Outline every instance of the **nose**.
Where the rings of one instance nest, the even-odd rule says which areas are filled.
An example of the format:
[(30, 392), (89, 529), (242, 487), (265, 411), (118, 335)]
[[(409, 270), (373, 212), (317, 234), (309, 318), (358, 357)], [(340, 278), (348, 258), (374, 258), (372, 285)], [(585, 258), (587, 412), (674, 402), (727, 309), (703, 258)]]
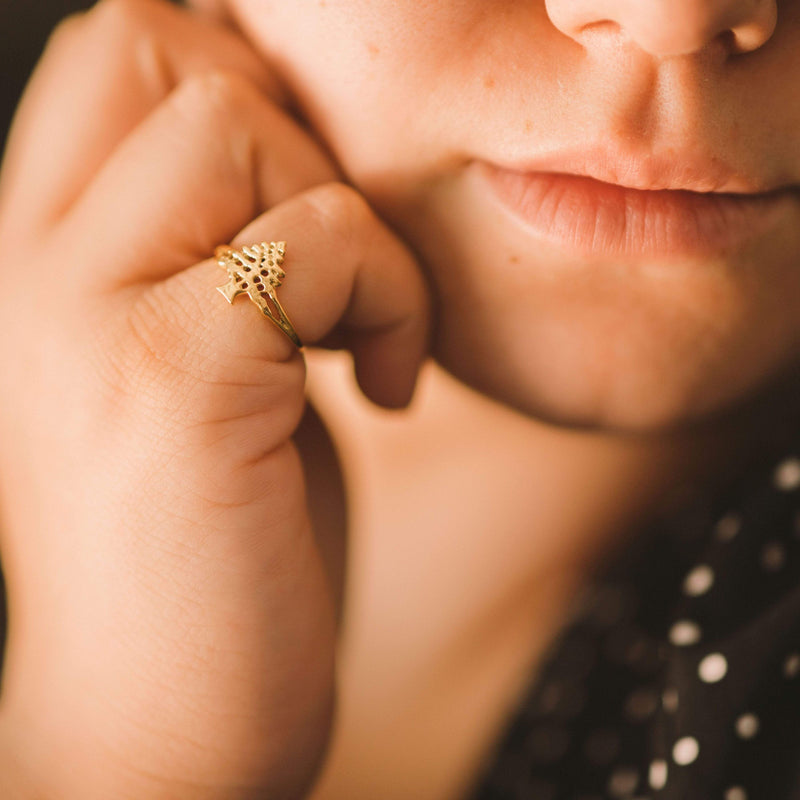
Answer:
[(777, 22), (777, 0), (546, 0), (547, 11), (553, 24), (565, 34), (584, 45), (592, 33), (605, 32), (623, 33), (643, 50), (657, 57), (679, 56), (702, 51), (714, 42), (723, 44), (730, 53), (745, 53), (758, 49), (771, 38)]

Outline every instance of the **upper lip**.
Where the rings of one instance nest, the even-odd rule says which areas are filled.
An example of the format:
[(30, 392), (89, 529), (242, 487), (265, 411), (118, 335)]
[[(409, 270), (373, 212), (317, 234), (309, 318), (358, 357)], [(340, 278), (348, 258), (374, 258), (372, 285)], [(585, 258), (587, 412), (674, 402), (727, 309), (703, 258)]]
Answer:
[(587, 177), (603, 182), (637, 190), (652, 191), (664, 190), (753, 195), (765, 194), (784, 188), (746, 175), (712, 154), (687, 149), (671, 148), (667, 151), (634, 152), (605, 145), (576, 150), (546, 153), (529, 161), (499, 164), (500, 168), (521, 173), (561, 173)]

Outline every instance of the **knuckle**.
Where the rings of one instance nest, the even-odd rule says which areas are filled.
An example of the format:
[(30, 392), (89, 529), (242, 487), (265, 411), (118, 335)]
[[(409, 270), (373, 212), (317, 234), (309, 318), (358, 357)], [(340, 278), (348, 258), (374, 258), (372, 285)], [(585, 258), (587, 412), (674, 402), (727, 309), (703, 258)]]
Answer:
[(89, 12), (73, 12), (59, 21), (49, 35), (47, 46), (48, 51), (63, 44), (71, 42), (82, 35), (86, 27)]
[(211, 71), (186, 78), (172, 95), (170, 99), (182, 127), (188, 127), (190, 137), (203, 142), (208, 156), (215, 162), (219, 180), (241, 188), (245, 179), (249, 179), (253, 172), (256, 146), (253, 126), (248, 123), (249, 117), (248, 111), (257, 100), (253, 98), (253, 90), (247, 79), (237, 74), (223, 71)]
[(311, 216), (326, 233), (336, 234), (347, 242), (351, 242), (354, 238), (359, 237), (375, 225), (376, 218), (368, 203), (358, 191), (344, 183), (334, 182), (317, 187), (306, 193), (305, 198)]
[(115, 70), (129, 80), (133, 73), (152, 92), (154, 99), (161, 100), (174, 87), (174, 80), (166, 53), (168, 39), (166, 34), (171, 28), (165, 14), (175, 14), (177, 9), (171, 9), (159, 0), (101, 0), (90, 10), (76, 13), (65, 19), (51, 35), (48, 50), (60, 51), (62, 60), (71, 60), (79, 70), (93, 75), (98, 69)]
[(153, 16), (158, 5), (152, 0), (101, 0), (87, 15), (87, 19), (91, 20), (97, 30), (106, 35), (127, 36), (151, 27), (154, 21)]
[(181, 84), (176, 93), (176, 102), (187, 105), (189, 109), (213, 116), (222, 114), (224, 119), (237, 119), (234, 117), (225, 117), (224, 115), (246, 107), (250, 103), (254, 102), (254, 91), (248, 79), (238, 73), (222, 70), (211, 70), (206, 72), (187, 77)]
[(155, 11), (159, 4), (153, 0), (100, 0), (91, 10), (72, 13), (60, 22), (50, 36), (49, 45), (58, 45), (77, 49), (83, 54), (88, 46), (88, 52), (92, 57), (112, 51), (117, 52), (121, 48), (126, 51), (142, 39), (151, 37), (158, 27)]

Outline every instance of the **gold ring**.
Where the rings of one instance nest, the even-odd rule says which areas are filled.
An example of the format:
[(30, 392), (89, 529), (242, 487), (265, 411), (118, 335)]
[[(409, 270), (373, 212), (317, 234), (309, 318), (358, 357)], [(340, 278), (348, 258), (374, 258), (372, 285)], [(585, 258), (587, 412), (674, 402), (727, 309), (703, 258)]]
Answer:
[(278, 299), (275, 291), (280, 285), (286, 274), (281, 267), (284, 259), (285, 242), (263, 242), (236, 250), (227, 245), (216, 247), (215, 256), (220, 267), (227, 271), (229, 279), (225, 285), (216, 288), (231, 304), (239, 294), (247, 294), (253, 303), (258, 306), (263, 315), (267, 317), (289, 337), (298, 348), (303, 348), (302, 343)]

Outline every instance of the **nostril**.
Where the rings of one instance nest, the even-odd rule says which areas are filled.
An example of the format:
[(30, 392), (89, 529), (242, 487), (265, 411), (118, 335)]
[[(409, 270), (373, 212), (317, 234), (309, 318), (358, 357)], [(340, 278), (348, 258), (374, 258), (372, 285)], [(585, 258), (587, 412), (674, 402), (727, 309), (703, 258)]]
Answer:
[(773, 35), (777, 26), (778, 18), (777, 3), (772, 0), (759, 4), (759, 13), (752, 18), (746, 20), (738, 26), (732, 28), (729, 32), (732, 37), (734, 45), (732, 51), (738, 53), (745, 53), (754, 51), (762, 47)]
[(623, 38), (654, 57), (663, 58), (713, 51), (725, 55), (750, 52), (763, 46), (773, 35), (777, 22), (777, 0), (546, 0), (547, 13), (554, 26), (567, 36), (585, 47), (595, 43)]
[(616, 21), (609, 19), (594, 21), (590, 21), (586, 23), (580, 28), (579, 33), (582, 35), (586, 33), (595, 33), (609, 35), (617, 35), (621, 33), (621, 26)]

